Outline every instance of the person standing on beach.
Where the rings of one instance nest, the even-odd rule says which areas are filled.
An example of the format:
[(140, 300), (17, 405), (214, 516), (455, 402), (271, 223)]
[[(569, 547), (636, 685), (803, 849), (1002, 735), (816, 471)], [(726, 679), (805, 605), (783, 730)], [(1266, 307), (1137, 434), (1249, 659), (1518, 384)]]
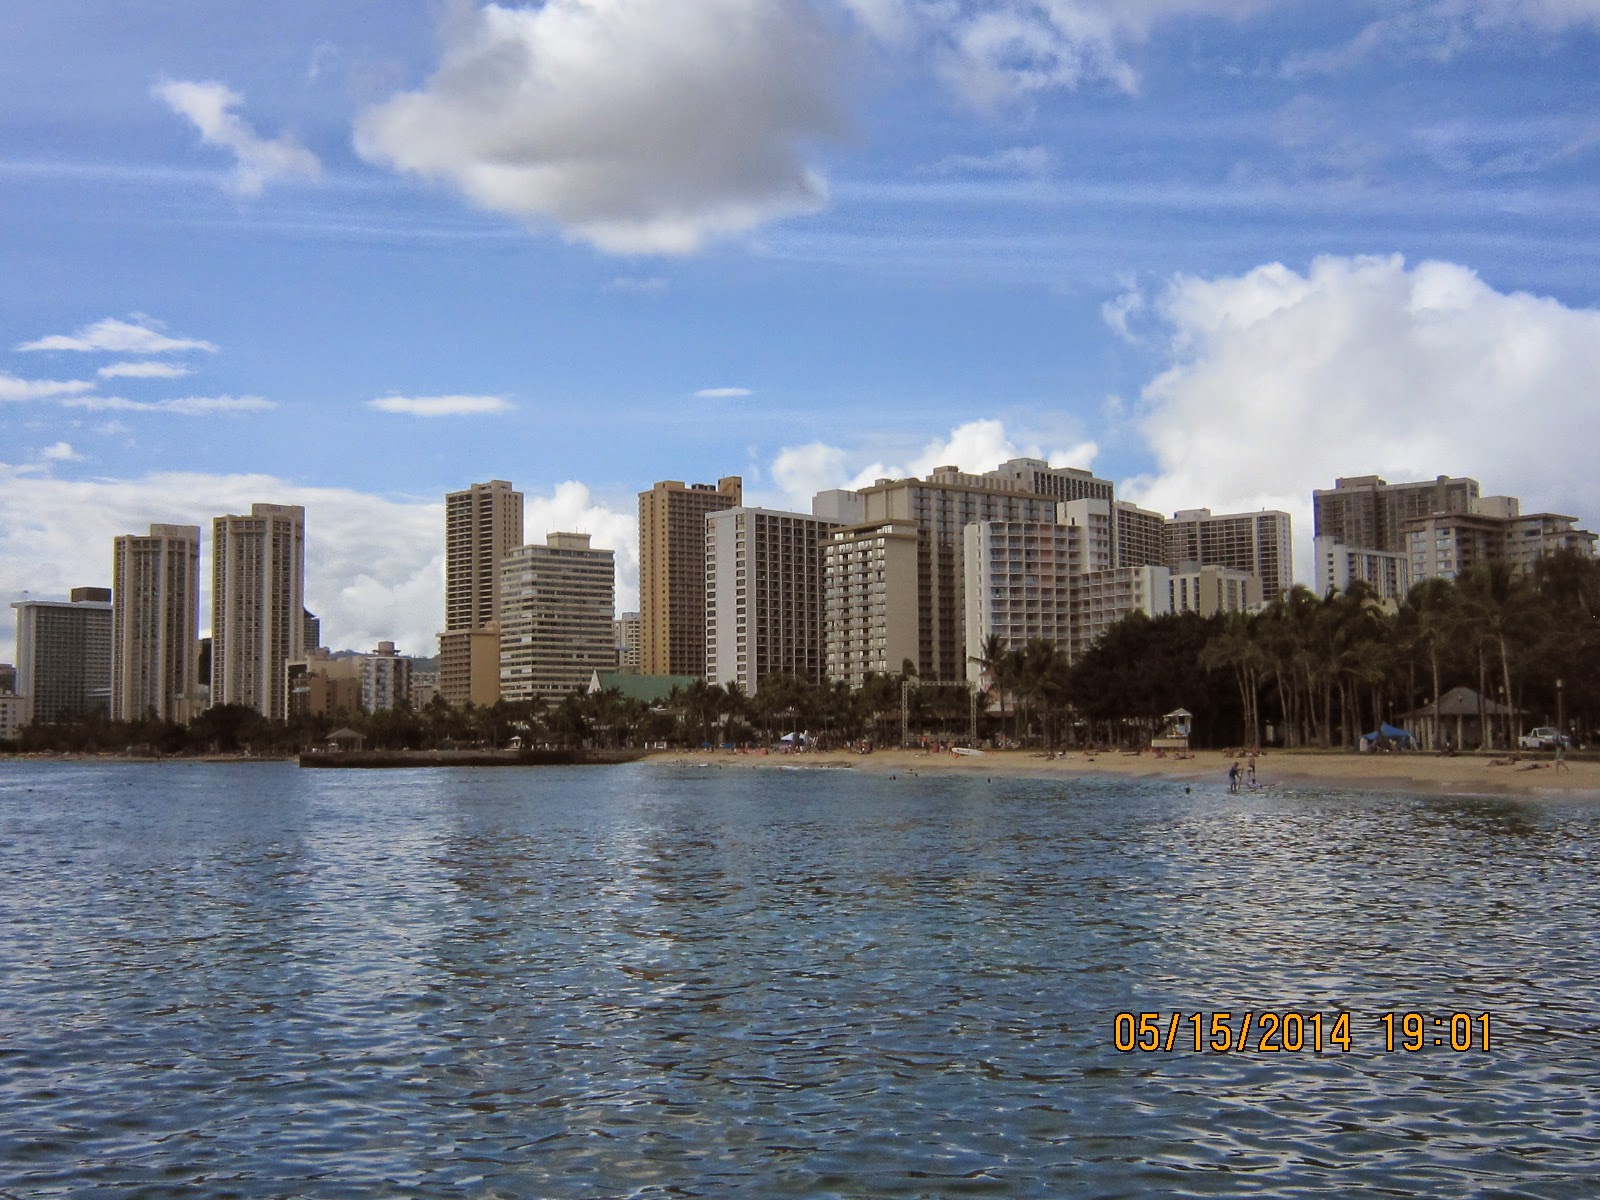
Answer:
[(1232, 764), (1228, 772), (1229, 784), (1229, 792), (1236, 794), (1239, 790), (1239, 764), (1236, 759)]
[(1570, 769), (1565, 760), (1566, 744), (1564, 736), (1557, 739), (1554, 763), (1554, 769), (1558, 771)]

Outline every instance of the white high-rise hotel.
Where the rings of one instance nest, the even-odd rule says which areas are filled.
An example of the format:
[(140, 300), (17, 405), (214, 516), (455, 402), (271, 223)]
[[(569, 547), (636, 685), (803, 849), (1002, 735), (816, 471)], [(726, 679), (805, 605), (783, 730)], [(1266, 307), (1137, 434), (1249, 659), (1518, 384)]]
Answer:
[(124, 535), (114, 539), (111, 705), (111, 718), (130, 722), (148, 717), (185, 723), (200, 710), (198, 690), (199, 566), (201, 530), (199, 526), (152, 524), (147, 535)]
[(305, 530), (303, 506), (254, 504), (248, 516), (230, 515), (214, 518), (211, 700), (213, 704), (243, 704), (277, 720), (287, 717), (286, 665), (303, 654)]

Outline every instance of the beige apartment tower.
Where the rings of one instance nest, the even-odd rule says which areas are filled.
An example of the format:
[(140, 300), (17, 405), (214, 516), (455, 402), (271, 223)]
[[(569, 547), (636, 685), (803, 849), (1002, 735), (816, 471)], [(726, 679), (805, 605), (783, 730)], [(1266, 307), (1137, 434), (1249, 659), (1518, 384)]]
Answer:
[(152, 524), (147, 535), (124, 535), (114, 539), (113, 578), (111, 715), (114, 720), (131, 721), (147, 718), (185, 723), (198, 713), (199, 593), (199, 563), (201, 532), (200, 526)]
[(973, 522), (994, 521), (1052, 522), (1057, 518), (1057, 498), (1028, 490), (1025, 480), (966, 474), (948, 465), (937, 469), (925, 479), (882, 480), (859, 491), (867, 523), (908, 522), (917, 532), (917, 655), (913, 660), (922, 679), (957, 682), (967, 679), (964, 588), (965, 526)]
[(543, 699), (555, 702), (586, 687), (596, 672), (610, 672), (614, 666), (615, 571), (613, 550), (591, 548), (588, 533), (548, 533), (545, 545), (527, 545), (512, 551), (502, 562), (499, 672), (501, 698), (512, 701)]
[(244, 704), (275, 720), (287, 717), (286, 666), (303, 655), (305, 531), (303, 506), (254, 504), (249, 515), (225, 515), (213, 519), (213, 592), (211, 704)]
[(1208, 509), (1180, 510), (1165, 524), (1167, 564), (1173, 572), (1187, 572), (1195, 566), (1215, 565), (1255, 575), (1261, 582), (1263, 597), (1268, 603), (1286, 594), (1293, 585), (1291, 518), (1288, 513), (1277, 510), (1215, 515)]
[(739, 506), (742, 501), (742, 479), (731, 475), (713, 485), (664, 481), (639, 494), (640, 673), (647, 675), (705, 676), (706, 672), (706, 517), (712, 513)]
[(523, 541), (524, 496), (507, 481), (493, 480), (446, 494), (445, 632), (440, 635), (440, 694), (451, 706), (492, 704), (499, 698), (498, 621), (500, 606), (500, 565)]

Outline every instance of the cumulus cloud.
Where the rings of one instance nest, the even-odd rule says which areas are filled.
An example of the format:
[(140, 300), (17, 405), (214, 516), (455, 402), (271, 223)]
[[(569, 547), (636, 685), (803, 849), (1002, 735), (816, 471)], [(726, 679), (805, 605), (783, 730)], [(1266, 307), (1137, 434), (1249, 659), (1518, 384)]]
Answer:
[(442, 62), (426, 86), (365, 109), (356, 121), (355, 148), (367, 160), (455, 186), (481, 206), (619, 253), (688, 253), (711, 238), (746, 231), (776, 217), (820, 209), (826, 186), (804, 157), (812, 143), (839, 135), (844, 123), (833, 92), (846, 44), (810, 5), (784, 0), (708, 0), (670, 5), (654, 0), (549, 0), (532, 8), (489, 4), (462, 11), (445, 26)]
[(515, 406), (504, 397), (484, 395), (448, 395), (417, 397), (392, 395), (367, 401), (367, 407), (383, 412), (429, 418), (451, 416), (497, 414), (513, 411)]
[(955, 428), (945, 437), (932, 440), (899, 461), (871, 457), (865, 452), (818, 442), (783, 448), (774, 459), (770, 474), (783, 496), (773, 501), (796, 511), (808, 512), (815, 493), (836, 488), (862, 488), (882, 478), (924, 477), (940, 466), (954, 466), (970, 474), (989, 471), (1008, 459), (1019, 457), (1043, 458), (1054, 465), (1090, 469), (1100, 450), (1094, 441), (1045, 451), (1038, 443), (1018, 443), (999, 420), (988, 419), (969, 422)]
[(76, 395), (93, 390), (95, 384), (85, 381), (63, 381), (25, 380), (0, 370), (0, 403)]
[(1376, 473), (1395, 483), (1445, 474), (1477, 477), (1485, 493), (1521, 495), (1525, 511), (1550, 509), (1593, 521), (1600, 517), (1600, 489), (1590, 452), (1600, 438), (1600, 312), (1522, 293), (1499, 293), (1465, 267), (1439, 261), (1408, 266), (1400, 257), (1324, 258), (1301, 274), (1277, 263), (1220, 279), (1173, 278), (1158, 306), (1169, 336), (1170, 364), (1142, 392), (1138, 425), (1157, 462), (1153, 473), (1128, 483), (1128, 498), (1162, 511), (1205, 505), (1219, 511), (1283, 508), (1294, 516), (1298, 578), (1311, 579), (1310, 491), (1342, 476)]
[(75, 451), (71, 444), (64, 441), (59, 441), (42, 449), (39, 454), (40, 459), (49, 462), (66, 462), (82, 460), (83, 456)]
[[(160, 473), (132, 479), (61, 480), (36, 467), (0, 464), (0, 648), (13, 643), (15, 614), (8, 605), (27, 591), (35, 597), (64, 597), (73, 586), (109, 586), (113, 537), (144, 530), (153, 522), (202, 526), (202, 626), (209, 625), (211, 519), (220, 514), (247, 512), (257, 502), (300, 504), (307, 509), (307, 605), (323, 620), (324, 642), (335, 648), (371, 649), (380, 639), (393, 639), (404, 653), (428, 656), (436, 652), (436, 634), (443, 620), (443, 501), (394, 499), (341, 488), (307, 487), (265, 474)], [(591, 532), (596, 547), (617, 549), (620, 603), (637, 608), (637, 542), (635, 513), (605, 507), (580, 483), (564, 483), (549, 493), (527, 496), (526, 526), (540, 541), (545, 530)]]
[(154, 412), (193, 416), (220, 415), (272, 410), (277, 407), (275, 402), (256, 396), (183, 397), (154, 401), (138, 401), (120, 397), (91, 395), (74, 397), (63, 401), (64, 407), (98, 411)]
[(636, 507), (612, 508), (599, 501), (585, 484), (569, 480), (558, 485), (548, 495), (526, 494), (523, 526), (529, 543), (540, 542), (551, 532), (590, 533), (592, 548), (613, 550), (617, 576), (617, 612), (638, 610), (638, 524)]
[(20, 351), (51, 351), (156, 354), (190, 351), (217, 352), (218, 346), (203, 340), (170, 336), (155, 328), (153, 322), (126, 321), (115, 318), (107, 318), (66, 335), (53, 335), (21, 344), (16, 348)]
[(232, 111), (243, 103), (243, 96), (220, 82), (166, 80), (156, 86), (151, 93), (175, 113), (186, 118), (195, 126), (205, 144), (225, 149), (234, 155), (235, 165), (229, 188), (241, 196), (258, 197), (267, 184), (296, 178), (317, 179), (323, 174), (320, 160), (287, 132), (269, 140), (258, 135), (245, 120)]
[(185, 377), (192, 373), (190, 368), (176, 364), (157, 361), (125, 361), (111, 364), (100, 368), (97, 373), (101, 379), (129, 378), (134, 379), (172, 379)]
[(754, 394), (752, 390), (747, 388), (734, 386), (735, 387), (717, 387), (702, 389), (694, 393), (696, 398), (709, 399), (728, 399), (749, 397)]

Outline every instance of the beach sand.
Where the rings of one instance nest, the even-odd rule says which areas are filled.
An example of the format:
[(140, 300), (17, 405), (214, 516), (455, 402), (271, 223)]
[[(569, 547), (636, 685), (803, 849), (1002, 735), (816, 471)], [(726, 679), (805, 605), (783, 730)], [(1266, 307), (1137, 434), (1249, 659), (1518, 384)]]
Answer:
[[(1257, 780), (1261, 786), (1310, 784), (1364, 791), (1600, 799), (1600, 761), (1570, 761), (1566, 770), (1556, 770), (1552, 756), (1442, 756), (1424, 753), (1359, 753), (1268, 750), (1257, 759)], [(1226, 790), (1229, 764), (1239, 760), (1242, 780), (1248, 759), (1231, 752), (1197, 751), (1185, 758), (1141, 753), (1069, 751), (1051, 759), (1036, 751), (990, 751), (970, 756), (915, 750), (877, 750), (867, 756), (848, 752), (740, 753), (723, 751), (659, 752), (648, 760), (657, 763), (735, 768), (847, 768), (882, 774), (954, 774), (999, 777), (1063, 778), (1114, 775), (1174, 779)]]

